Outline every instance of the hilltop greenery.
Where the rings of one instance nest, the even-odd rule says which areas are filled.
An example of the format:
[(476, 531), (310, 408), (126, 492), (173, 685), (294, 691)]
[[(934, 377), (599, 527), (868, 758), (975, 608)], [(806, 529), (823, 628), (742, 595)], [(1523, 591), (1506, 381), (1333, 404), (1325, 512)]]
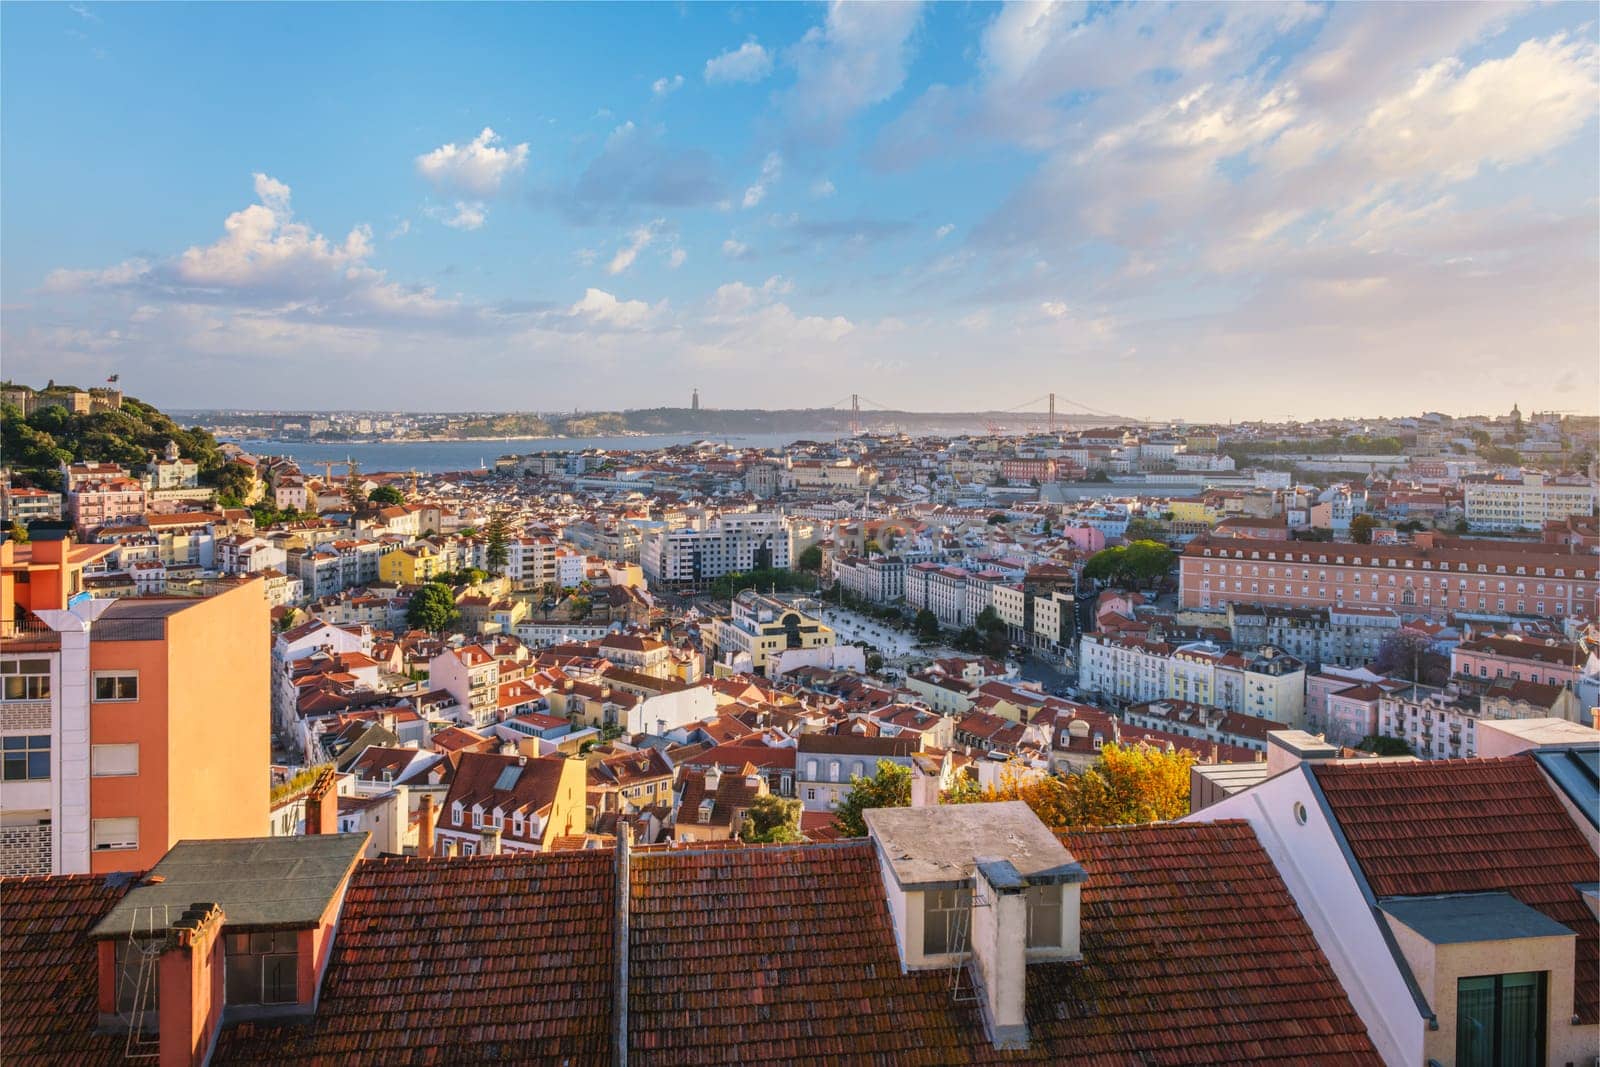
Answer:
[(160, 454), (170, 440), (176, 443), (181, 455), (199, 464), (201, 481), (214, 485), (221, 484), (227, 463), (214, 437), (201, 427), (185, 428), (157, 409), (132, 397), (124, 397), (120, 410), (75, 415), (62, 406), (46, 406), (25, 417), (21, 409), (10, 403), (0, 403), (0, 449), (7, 467), (37, 487), (55, 490), (61, 489), (60, 464), (75, 462), (116, 462), (134, 468), (146, 462), (151, 451)]

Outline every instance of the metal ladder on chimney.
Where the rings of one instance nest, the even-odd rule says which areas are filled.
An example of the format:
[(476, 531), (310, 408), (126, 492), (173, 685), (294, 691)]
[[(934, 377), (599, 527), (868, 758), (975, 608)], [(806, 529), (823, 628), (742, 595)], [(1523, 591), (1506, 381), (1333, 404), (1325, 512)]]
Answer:
[(973, 908), (989, 906), (989, 902), (978, 893), (976, 873), (973, 875), (969, 892), (970, 900), (968, 907), (960, 910), (955, 921), (952, 943), (961, 946), (952, 969), (951, 998), (954, 1003), (967, 1003), (977, 1001), (980, 995), (975, 980), (969, 970), (973, 957), (969, 937), (972, 912)]
[[(135, 976), (129, 1027), (124, 1049), (124, 1057), (128, 1059), (156, 1058), (160, 1053), (159, 1030), (153, 1035), (145, 1033), (146, 1017), (158, 1008), (156, 1001), (159, 984), (159, 960), (165, 941), (165, 932), (170, 926), (170, 914), (168, 905), (152, 905), (136, 908), (131, 918), (128, 945), (128, 955), (138, 954), (138, 964)], [(161, 937), (157, 936), (155, 918), (158, 908), (162, 916)], [(124, 976), (119, 964), (119, 993)]]

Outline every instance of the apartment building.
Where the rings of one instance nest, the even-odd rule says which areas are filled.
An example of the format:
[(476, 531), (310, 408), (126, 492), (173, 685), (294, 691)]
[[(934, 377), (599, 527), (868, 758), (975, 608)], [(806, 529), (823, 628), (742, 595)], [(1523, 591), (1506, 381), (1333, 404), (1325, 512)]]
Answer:
[(58, 522), (62, 517), (62, 494), (36, 488), (22, 488), (10, 486), (8, 478), (0, 477), (0, 524), (9, 525), (15, 522), (25, 526), (32, 522)]
[(1393, 609), (1350, 606), (1335, 608), (1292, 609), (1229, 603), (1226, 608), (1231, 641), (1238, 646), (1272, 645), (1308, 662), (1323, 665), (1355, 666), (1369, 662), (1376, 656), (1384, 641), (1401, 628), (1401, 615)]
[(1279, 545), (1199, 537), (1186, 546), (1180, 559), (1180, 604), (1209, 610), (1233, 603), (1299, 608), (1387, 607), (1407, 616), (1445, 617), (1453, 613), (1532, 614), (1547, 616), (1594, 616), (1598, 606), (1600, 556), (1551, 543), (1450, 538), (1430, 532), (1417, 534), (1412, 544), (1368, 545), (1346, 542), (1286, 542)]
[(878, 762), (885, 761), (910, 769), (920, 746), (917, 736), (865, 737), (849, 734), (808, 734), (798, 738), (795, 760), (798, 793), (804, 810), (810, 812), (835, 811), (850, 792), (852, 777), (872, 778), (878, 773)]
[(942, 626), (956, 628), (968, 625), (973, 620), (969, 610), (967, 587), (969, 573), (962, 568), (930, 562), (913, 564), (908, 568), (906, 578), (906, 605), (914, 611), (929, 610), (936, 616)]
[(123, 477), (96, 481), (82, 480), (66, 493), (67, 505), (80, 532), (87, 532), (103, 526), (142, 521), (147, 508), (147, 495), (144, 485), (130, 478)]
[(584, 760), (556, 756), (536, 757), (467, 752), (461, 755), (442, 806), (433, 847), (438, 854), (465, 856), (547, 851), (558, 837), (584, 833), (586, 825), (586, 773)]
[(1094, 633), (1082, 635), (1079, 648), (1079, 681), (1082, 688), (1124, 706), (1170, 699), (1208, 705), (1297, 727), (1305, 723), (1305, 665), (1299, 659), (1269, 645), (1254, 651), (1228, 651), (1206, 641), (1179, 646), (1142, 637)]
[(147, 869), (180, 839), (230, 838), (257, 834), (267, 824), (270, 700), (266, 648), (271, 626), (260, 583), (245, 583), (209, 598), (96, 600), (82, 592), (82, 570), (110, 547), (74, 544), (69, 538), (45, 537), (25, 546), (0, 543), (0, 616), (7, 631), (0, 641), (0, 733), (4, 740), (5, 772), (0, 783), (0, 873), (95, 873)]
[(1595, 484), (1582, 474), (1548, 474), (1537, 471), (1524, 471), (1518, 477), (1470, 476), (1462, 481), (1465, 518), (1471, 529), (1487, 531), (1511, 531), (1541, 528), (1545, 522), (1563, 521), (1572, 516), (1591, 517), (1596, 514), (1597, 492)]
[(1550, 638), (1535, 638), (1510, 634), (1474, 638), (1457, 644), (1451, 654), (1451, 674), (1481, 679), (1507, 678), (1574, 688), (1582, 675), (1600, 670), (1600, 658), (1579, 643)]
[(857, 556), (845, 556), (834, 561), (833, 569), (835, 580), (847, 593), (871, 603), (886, 604), (904, 599), (906, 594), (907, 563), (900, 556), (875, 556), (868, 558)]
[(644, 536), (640, 550), (640, 564), (649, 583), (693, 584), (730, 574), (768, 568), (786, 569), (792, 566), (792, 534), (781, 515), (761, 513), (726, 513), (689, 527), (654, 529)]

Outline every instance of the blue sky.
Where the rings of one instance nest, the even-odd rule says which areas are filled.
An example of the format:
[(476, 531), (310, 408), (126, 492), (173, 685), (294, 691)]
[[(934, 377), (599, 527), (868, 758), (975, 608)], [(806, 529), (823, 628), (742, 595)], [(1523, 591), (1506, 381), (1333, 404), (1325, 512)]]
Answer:
[(1050, 390), (1093, 408), (1149, 417), (1232, 418), (1549, 408), (1594, 410), (1600, 387), (1600, 266), (1597, 262), (1600, 73), (1593, 5), (716, 5), (110, 5), (7, 4), (0, 12), (0, 356), (7, 377), (94, 382), (119, 372), (128, 391), (166, 405), (560, 410), (685, 404), (692, 385), (712, 407), (823, 405), (856, 391), (887, 405), (934, 410), (1014, 406)]

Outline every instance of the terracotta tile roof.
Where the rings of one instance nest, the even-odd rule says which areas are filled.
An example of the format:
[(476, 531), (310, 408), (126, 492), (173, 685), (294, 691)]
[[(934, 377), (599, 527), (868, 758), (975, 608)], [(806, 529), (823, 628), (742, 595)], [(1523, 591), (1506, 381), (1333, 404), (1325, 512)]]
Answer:
[(1314, 773), (1365, 877), (1377, 897), (1503, 891), (1577, 932), (1575, 1009), (1582, 1023), (1600, 1022), (1600, 927), (1574, 884), (1593, 882), (1600, 860), (1529, 756), (1515, 758), (1315, 765)]
[[(610, 1023), (613, 982), (614, 853), (608, 851), (572, 851), (556, 854), (437, 859), (386, 859), (362, 863), (351, 879), (315, 1022), (304, 1027), (244, 1024), (222, 1031), (214, 1062), (432, 1064), (493, 1059), (603, 1065), (611, 1063)], [(492, 919), (485, 920), (485, 902), (492, 902)]]
[(122, 1062), (124, 1041), (115, 1035), (95, 1033), (97, 1006), (97, 947), (87, 937), (88, 930), (123, 897), (133, 881), (113, 885), (102, 875), (72, 875), (51, 877), (0, 879), (0, 989), (4, 989), (4, 1010), (0, 1012), (0, 1048), (7, 1065), (106, 1064)]

